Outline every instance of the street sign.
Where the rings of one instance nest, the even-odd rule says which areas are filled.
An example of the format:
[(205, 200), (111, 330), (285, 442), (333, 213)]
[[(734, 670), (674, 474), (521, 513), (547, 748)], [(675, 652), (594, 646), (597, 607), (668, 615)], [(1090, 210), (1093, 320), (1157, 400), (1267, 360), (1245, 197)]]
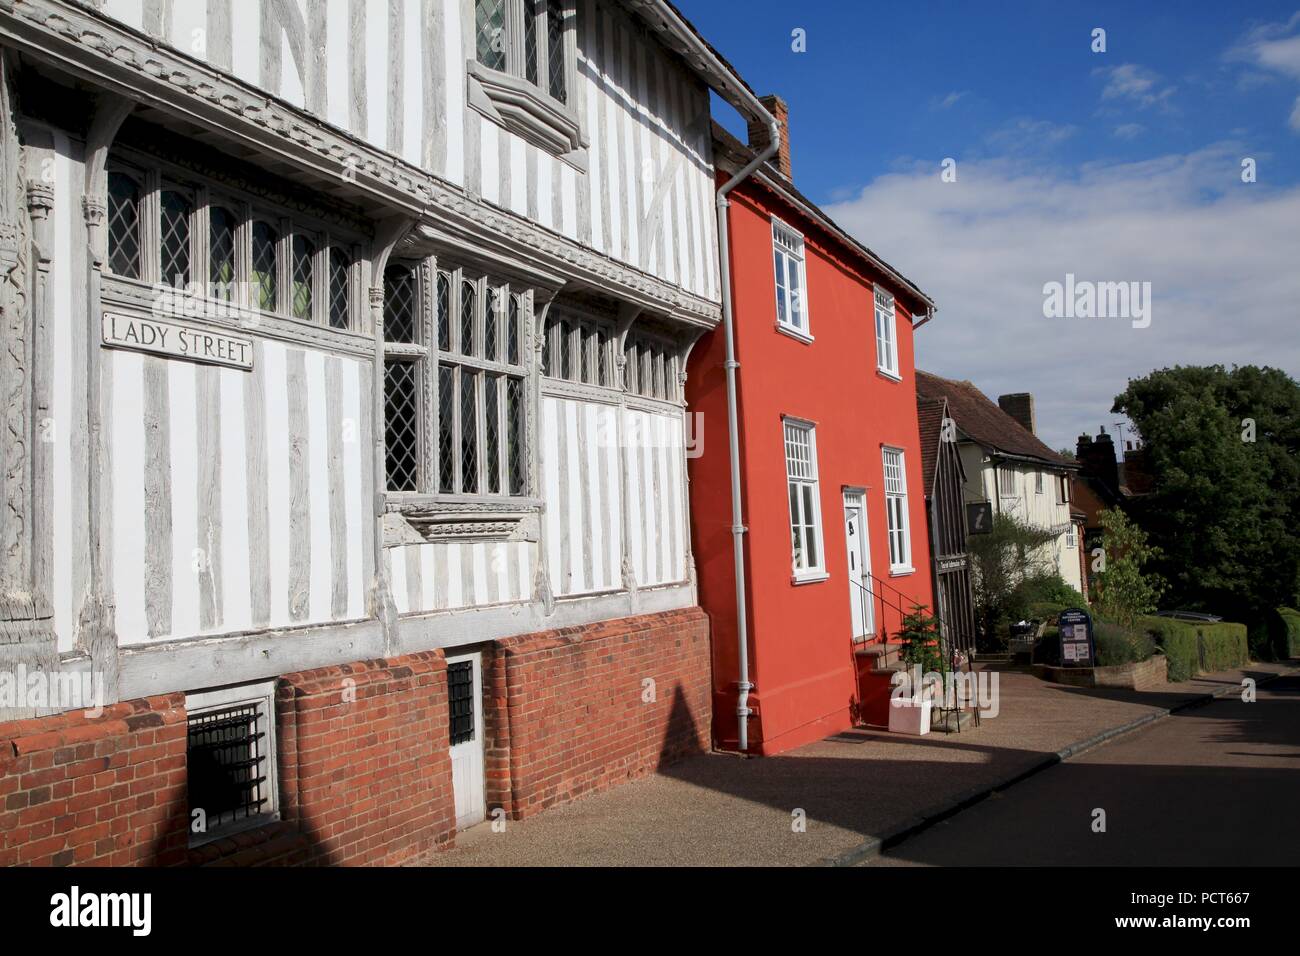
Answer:
[(987, 534), (992, 533), (993, 518), (991, 502), (978, 502), (966, 504), (967, 530), (969, 534)]
[(1091, 667), (1095, 665), (1095, 646), (1092, 620), (1087, 611), (1076, 608), (1061, 611), (1058, 619), (1061, 647), (1060, 661), (1063, 666)]

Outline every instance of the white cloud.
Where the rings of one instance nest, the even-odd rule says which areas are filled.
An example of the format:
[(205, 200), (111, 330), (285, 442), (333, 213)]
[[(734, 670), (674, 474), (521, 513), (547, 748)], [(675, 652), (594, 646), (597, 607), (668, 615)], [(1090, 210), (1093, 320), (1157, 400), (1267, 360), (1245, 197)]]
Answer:
[[(1041, 162), (1032, 168), (1001, 158), (961, 161), (957, 183), (942, 183), (935, 160), (877, 178), (854, 198), (828, 206), (827, 213), (937, 299), (938, 318), (917, 334), (917, 365), (943, 375), (971, 379), (989, 395), (1026, 390), (1035, 393), (1041, 434), (1052, 447), (1073, 446), (1075, 435), (1111, 421), (1110, 404), (1129, 379), (1159, 367), (1183, 363), (1267, 363), (1300, 375), (1300, 335), (1296, 335), (1300, 290), (1295, 223), (1300, 221), (1300, 187), (1284, 190), (1240, 182), (1241, 144), (1221, 143), (1187, 155), (1171, 155), (1134, 163), (1088, 164), (1075, 169)], [(1043, 314), (1043, 284), (1064, 281), (1066, 274), (1096, 281), (1151, 281), (1154, 309), (1150, 328), (1136, 329), (1125, 319), (1046, 319)]]
[[(1294, 79), (1300, 79), (1300, 11), (1284, 22), (1261, 24), (1249, 29), (1225, 55), (1226, 60), (1245, 62), (1262, 69)], [(1300, 97), (1288, 120), (1290, 128), (1300, 133)]]
[(1094, 70), (1094, 75), (1103, 76), (1107, 79), (1101, 95), (1102, 101), (1125, 101), (1143, 109), (1155, 106), (1168, 109), (1170, 99), (1176, 91), (1176, 87), (1165, 84), (1159, 74), (1143, 67), (1132, 63), (1111, 67), (1105, 67)]
[(1115, 136), (1122, 139), (1134, 139), (1145, 131), (1145, 127), (1140, 124), (1134, 123), (1126, 123), (1116, 127), (1114, 131)]
[(968, 95), (968, 91), (954, 91), (939, 99), (932, 100), (932, 109), (939, 110), (946, 110), (952, 107), (963, 98)]

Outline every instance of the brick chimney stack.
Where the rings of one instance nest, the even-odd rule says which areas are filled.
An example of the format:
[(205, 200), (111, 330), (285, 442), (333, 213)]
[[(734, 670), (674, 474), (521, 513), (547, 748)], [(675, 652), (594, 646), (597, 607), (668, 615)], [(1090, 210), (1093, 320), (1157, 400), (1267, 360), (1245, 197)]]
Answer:
[[(773, 94), (760, 98), (760, 103), (777, 119), (781, 129), (781, 142), (777, 154), (770, 160), (785, 178), (792, 181), (789, 127), (788, 119), (789, 113), (788, 104), (780, 97)], [(750, 147), (756, 151), (761, 151), (769, 145), (769, 132), (766, 124), (750, 120), (748, 126), (748, 142)]]
[(1120, 482), (1118, 464), (1113, 440), (1103, 426), (1095, 440), (1086, 434), (1080, 435), (1076, 448), (1076, 456), (1080, 463), (1082, 476), (1100, 479), (1115, 493), (1119, 492)]
[(998, 401), (999, 407), (1028, 431), (1032, 434), (1036, 434), (1034, 405), (1033, 396), (1029, 393), (1016, 393), (999, 396)]

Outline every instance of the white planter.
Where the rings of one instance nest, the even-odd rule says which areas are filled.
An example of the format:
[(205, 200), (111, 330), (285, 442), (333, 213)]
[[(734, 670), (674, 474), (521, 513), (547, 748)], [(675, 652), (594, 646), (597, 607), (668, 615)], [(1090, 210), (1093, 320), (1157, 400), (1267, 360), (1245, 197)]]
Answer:
[(932, 701), (928, 698), (918, 699), (891, 699), (890, 704), (889, 731), (914, 735), (925, 735), (929, 733)]

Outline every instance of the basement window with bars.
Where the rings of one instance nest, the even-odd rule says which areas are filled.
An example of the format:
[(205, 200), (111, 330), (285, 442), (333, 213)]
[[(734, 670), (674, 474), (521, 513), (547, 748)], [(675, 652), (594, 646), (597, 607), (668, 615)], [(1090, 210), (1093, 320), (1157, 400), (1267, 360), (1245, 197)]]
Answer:
[(274, 681), (187, 695), (187, 785), (189, 812), (189, 844), (193, 846), (279, 819), (274, 700)]
[[(165, 285), (221, 303), (340, 330), (359, 330), (361, 288), (352, 238), (332, 234), (331, 228), (264, 208), (257, 208), (215, 183), (189, 173), (112, 157), (106, 174), (108, 273), (115, 277)], [(172, 181), (173, 174), (186, 182)]]
[(395, 264), (386, 269), (384, 306), (386, 449), (387, 487), (391, 493), (516, 498), (527, 494), (526, 385), (526, 299), (507, 284), (462, 270)]

